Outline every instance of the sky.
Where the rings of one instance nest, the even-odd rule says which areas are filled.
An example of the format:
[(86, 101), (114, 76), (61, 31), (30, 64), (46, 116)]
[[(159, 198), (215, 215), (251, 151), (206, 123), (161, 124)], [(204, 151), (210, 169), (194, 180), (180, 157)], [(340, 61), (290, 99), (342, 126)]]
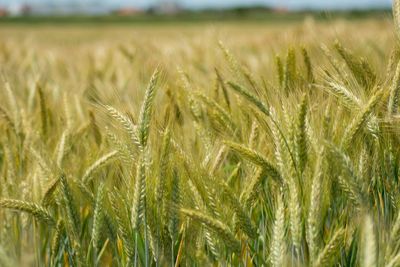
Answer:
[[(358, 8), (387, 7), (391, 5), (391, 0), (175, 0), (175, 1), (186, 7), (195, 9), (204, 8), (218, 8), (238, 6), (264, 5), (271, 6), (284, 6), (293, 9), (309, 8), (324, 9), (335, 9)], [(162, 0), (0, 0), (0, 5), (12, 5), (18, 3), (38, 4), (47, 3), (57, 4), (80, 3), (80, 4), (87, 3), (105, 6), (124, 6), (147, 7)]]

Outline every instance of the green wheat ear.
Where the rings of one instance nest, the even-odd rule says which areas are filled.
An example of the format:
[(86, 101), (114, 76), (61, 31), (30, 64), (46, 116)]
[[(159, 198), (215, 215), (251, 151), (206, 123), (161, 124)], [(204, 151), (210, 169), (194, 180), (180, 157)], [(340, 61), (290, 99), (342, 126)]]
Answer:
[(307, 96), (305, 95), (304, 94), (300, 105), (298, 116), (296, 122), (295, 143), (296, 151), (297, 165), (299, 168), (300, 173), (304, 173), (303, 172), (306, 166), (308, 155), (308, 143), (306, 130), (306, 119), (308, 107), (308, 103)]
[(397, 217), (396, 217), (390, 232), (389, 245), (389, 247), (386, 252), (385, 255), (386, 260), (388, 260), (391, 258), (395, 257), (395, 255), (399, 253), (400, 249), (400, 242), (399, 244), (400, 236), (400, 212), (398, 212)]
[(138, 230), (144, 216), (146, 205), (146, 171), (144, 159), (143, 154), (138, 160), (135, 181), (135, 188), (133, 201), (132, 205), (131, 216), (131, 222), (134, 229)]
[(60, 219), (57, 223), (55, 232), (53, 236), (53, 238), (51, 242), (51, 254), (54, 262), (54, 259), (57, 255), (60, 248), (62, 244), (64, 235), (65, 235), (65, 231), (64, 224), (63, 220)]
[(271, 263), (273, 267), (279, 267), (284, 265), (284, 258), (286, 253), (285, 234), (285, 209), (281, 194), (279, 193), (277, 198), (277, 202), (275, 214), (275, 218), (273, 226), (272, 234), (271, 249)]
[(0, 207), (14, 210), (19, 211), (26, 212), (31, 215), (39, 221), (47, 225), (53, 226), (57, 224), (53, 217), (47, 209), (35, 203), (20, 200), (8, 199), (2, 199), (4, 200), (0, 200)]
[(221, 187), (231, 206), (235, 213), (238, 227), (249, 237), (254, 239), (258, 236), (256, 227), (254, 225), (249, 215), (244, 206), (240, 203), (239, 199), (235, 196), (235, 194), (226, 183), (222, 182), (220, 182), (220, 187)]
[(229, 110), (231, 107), (231, 100), (230, 102), (228, 91), (226, 87), (225, 82), (222, 76), (218, 70), (219, 69), (215, 68), (215, 72), (217, 77), (218, 84), (219, 84), (222, 90), (224, 98), (225, 103)]
[(154, 103), (154, 99), (156, 92), (157, 86), (157, 82), (160, 74), (160, 70), (156, 69), (153, 74), (150, 80), (149, 84), (145, 93), (145, 97), (142, 105), (139, 117), (138, 130), (137, 128), (139, 140), (142, 150), (146, 147), (149, 134), (149, 129), (152, 112)]
[(307, 221), (307, 239), (309, 248), (310, 256), (310, 262), (312, 267), (315, 261), (319, 250), (320, 238), (320, 230), (321, 222), (320, 218), (321, 212), (321, 208), (322, 194), (324, 190), (322, 181), (324, 168), (323, 167), (324, 153), (323, 148), (318, 154), (317, 162), (316, 164), (311, 187), (309, 211)]
[(375, 108), (379, 103), (385, 92), (380, 88), (369, 100), (369, 101), (357, 116), (353, 119), (348, 127), (347, 127), (342, 140), (342, 146), (344, 150), (348, 150), (355, 140), (356, 136), (360, 133), (364, 126), (368, 121)]
[(89, 182), (93, 180), (93, 174), (99, 169), (107, 164), (112, 160), (118, 155), (118, 151), (113, 151), (101, 157), (97, 160), (91, 165), (86, 170), (84, 174), (81, 179), (81, 181), (85, 184), (91, 183)]
[(350, 70), (359, 84), (366, 89), (370, 89), (374, 84), (376, 80), (376, 76), (375, 74), (365, 59), (361, 58), (361, 59), (358, 58), (353, 54), (342, 46), (342, 44), (337, 40), (334, 45), (335, 48), (339, 54), (343, 59)]
[(59, 186), (60, 180), (61, 179), (57, 178), (50, 182), (50, 183), (44, 193), (42, 201), (42, 205), (47, 206), (49, 206), (53, 201), (55, 197), (54, 196), (55, 192)]
[(210, 216), (198, 211), (186, 209), (181, 209), (181, 213), (191, 218), (195, 221), (197, 221), (203, 224), (212, 231), (216, 233), (225, 242), (226, 246), (230, 248), (234, 253), (239, 253), (241, 248), (240, 243), (235, 237), (227, 225), (220, 221), (215, 219)]
[(268, 175), (269, 175), (278, 182), (282, 181), (281, 175), (276, 167), (271, 163), (263, 156), (256, 151), (248, 148), (240, 144), (228, 141), (225, 141), (225, 144), (244, 158), (257, 165), (263, 168)]
[(13, 91), (9, 82), (6, 82), (4, 86), (5, 86), (6, 94), (7, 92), (8, 101), (10, 105), (13, 118), (13, 124), (16, 130), (17, 135), (22, 133), (22, 117), (18, 103), (15, 95)]
[(46, 97), (44, 94), (42, 87), (38, 84), (37, 85), (38, 89), (37, 90), (39, 98), (40, 110), (42, 125), (42, 133), (45, 137), (47, 135), (48, 127), (49, 127), (48, 122), (48, 110), (46, 101)]
[(230, 131), (234, 132), (237, 128), (231, 116), (228, 111), (227, 111), (220, 105), (214, 100), (208, 97), (204, 94), (200, 92), (195, 92), (195, 95), (200, 99), (218, 116), (225, 125), (227, 125), (230, 130)]
[(254, 105), (263, 113), (267, 116), (271, 115), (270, 114), (269, 107), (266, 103), (262, 102), (259, 98), (245, 88), (234, 82), (230, 81), (228, 81), (228, 85), (236, 92), (248, 101)]
[(134, 254), (134, 243), (133, 238), (134, 238), (132, 225), (131, 223), (131, 219), (129, 216), (129, 206), (127, 202), (116, 188), (112, 188), (114, 189), (112, 193), (109, 193), (109, 197), (117, 227), (118, 231), (118, 237), (122, 240), (123, 244), (123, 249), (129, 261), (133, 260)]
[(291, 48), (287, 52), (284, 76), (284, 88), (286, 93), (287, 93), (293, 88), (296, 83), (297, 79), (296, 57), (295, 49)]
[(94, 211), (93, 217), (92, 236), (93, 247), (94, 247), (96, 254), (101, 249), (101, 245), (102, 231), (104, 224), (105, 212), (104, 208), (105, 192), (105, 187), (103, 182), (99, 187), (97, 193)]
[(334, 256), (338, 254), (345, 240), (345, 233), (346, 233), (344, 229), (338, 229), (334, 234), (330, 240), (323, 249), (318, 256), (314, 266), (331, 266), (331, 264), (334, 258)]
[(172, 240), (175, 240), (179, 233), (179, 228), (178, 230), (180, 218), (179, 217), (179, 210), (181, 203), (180, 180), (178, 171), (174, 168), (173, 174), (171, 178), (171, 189), (169, 207), (169, 230)]
[(398, 108), (400, 95), (400, 64), (397, 64), (395, 75), (393, 78), (393, 81), (390, 88), (390, 94), (388, 104), (388, 111), (389, 115), (396, 113)]
[(65, 175), (61, 175), (60, 179), (61, 185), (61, 189), (63, 196), (66, 212), (67, 216), (66, 227), (71, 231), (74, 236), (74, 238), (79, 239), (81, 228), (81, 221), (78, 209), (77, 209), (74, 196), (69, 184)]
[(277, 77), (279, 82), (279, 86), (282, 87), (284, 86), (284, 68), (281, 57), (278, 55), (276, 55), (275, 58), (275, 62), (277, 74)]
[(307, 50), (305, 47), (302, 47), (301, 51), (302, 53), (304, 64), (306, 68), (306, 79), (309, 84), (309, 86), (315, 81), (311, 59)]
[(164, 200), (164, 196), (166, 189), (166, 183), (170, 159), (171, 149), (171, 133), (170, 126), (169, 124), (165, 130), (164, 129), (163, 135), (163, 139), (161, 147), (160, 158), (159, 170), (158, 177), (156, 185), (156, 192), (155, 196), (157, 203), (162, 204), (163, 200)]

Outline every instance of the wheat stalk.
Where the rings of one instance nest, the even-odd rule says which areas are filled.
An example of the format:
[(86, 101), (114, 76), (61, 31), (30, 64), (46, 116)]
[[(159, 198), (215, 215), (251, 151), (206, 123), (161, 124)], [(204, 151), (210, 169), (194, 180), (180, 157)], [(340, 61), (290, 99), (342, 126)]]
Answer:
[(374, 230), (374, 226), (372, 220), (370, 216), (366, 216), (363, 227), (362, 232), (362, 252), (361, 265), (367, 267), (373, 267), (377, 266), (377, 259), (376, 250), (377, 252)]

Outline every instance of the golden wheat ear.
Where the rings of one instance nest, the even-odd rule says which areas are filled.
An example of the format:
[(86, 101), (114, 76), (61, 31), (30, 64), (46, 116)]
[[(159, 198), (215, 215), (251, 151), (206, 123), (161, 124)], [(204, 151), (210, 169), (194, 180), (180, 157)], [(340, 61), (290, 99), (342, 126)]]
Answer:
[(393, 0), (393, 8), (392, 12), (393, 12), (394, 23), (397, 35), (399, 36), (400, 34), (400, 0)]

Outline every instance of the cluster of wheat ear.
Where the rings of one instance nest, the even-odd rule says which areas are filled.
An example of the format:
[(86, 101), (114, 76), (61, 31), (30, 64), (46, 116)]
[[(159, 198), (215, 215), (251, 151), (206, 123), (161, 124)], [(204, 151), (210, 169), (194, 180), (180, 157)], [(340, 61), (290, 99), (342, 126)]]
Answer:
[[(175, 58), (168, 58), (171, 47), (160, 50), (134, 44), (87, 52), (87, 58), (70, 48), (71, 56), (80, 64), (67, 63), (65, 54), (30, 47), (28, 43), (0, 42), (1, 79), (0, 130), (0, 266), (326, 266), (400, 266), (400, 47), (396, 36), (388, 43), (393, 45), (392, 53), (386, 53), (387, 44), (376, 42), (367, 46), (363, 40), (349, 48), (348, 36), (338, 35), (340, 40), (327, 45), (315, 41), (309, 46), (289, 47), (285, 56), (276, 55), (256, 41), (246, 46), (245, 57), (215, 40), (215, 32), (202, 35), (215, 48), (211, 54), (192, 39), (181, 47), (182, 58), (176, 58), (180, 66), (177, 70), (168, 68)], [(400, 27), (400, 1), (394, 1), (395, 27)], [(251, 49), (262, 52), (262, 57), (251, 56)], [(160, 59), (151, 54), (151, 48), (159, 52)], [(206, 65), (211, 61), (219, 61), (218, 65)]]

